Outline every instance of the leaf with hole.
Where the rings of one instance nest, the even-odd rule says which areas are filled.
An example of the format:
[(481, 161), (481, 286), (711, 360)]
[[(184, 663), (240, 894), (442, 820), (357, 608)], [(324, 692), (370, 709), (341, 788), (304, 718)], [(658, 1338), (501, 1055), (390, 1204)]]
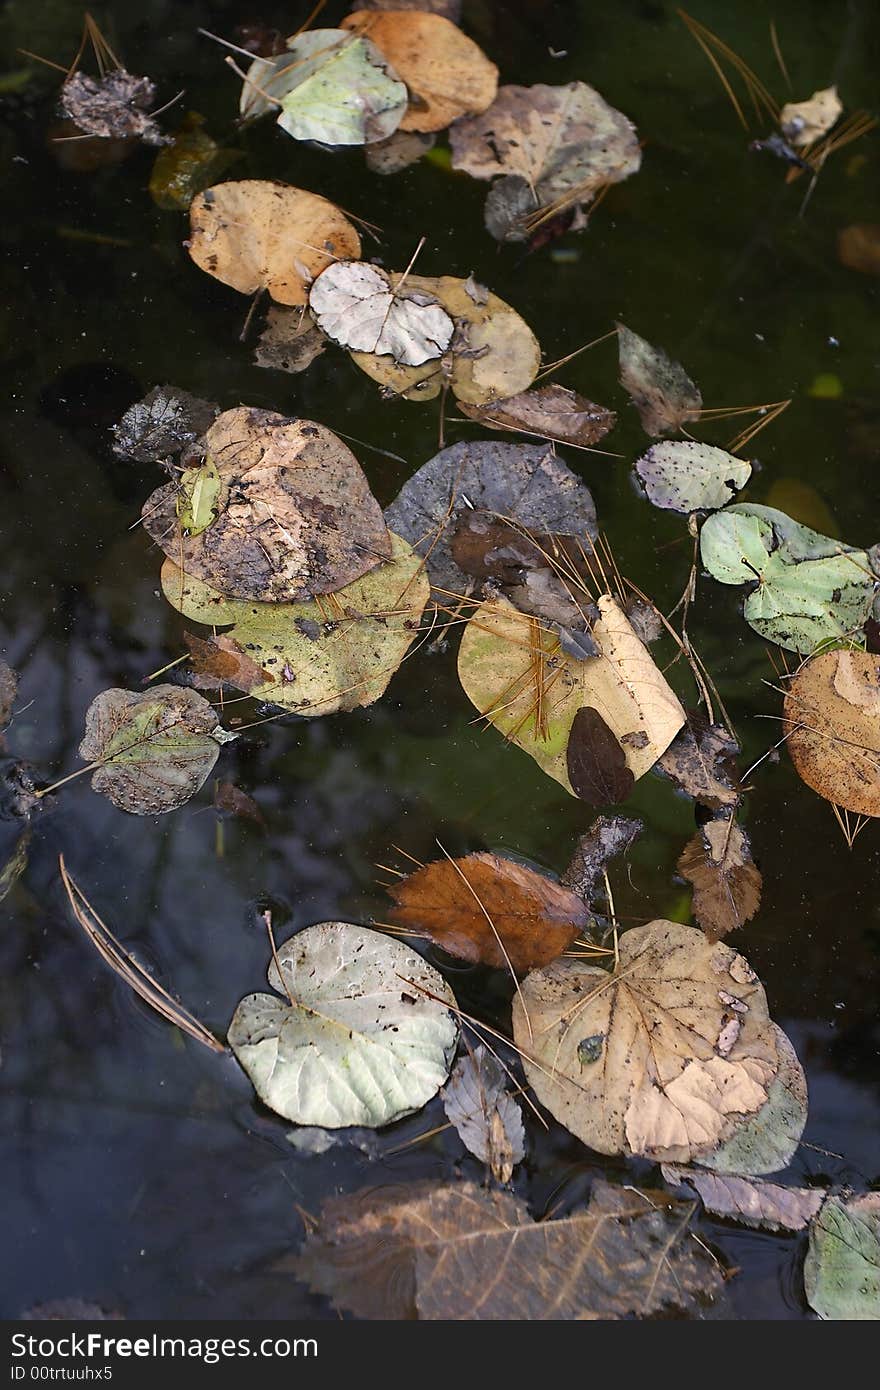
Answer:
[(635, 462), (635, 472), (646, 491), (650, 501), (657, 507), (686, 514), (700, 510), (715, 510), (725, 506), (748, 481), (752, 471), (751, 464), (717, 447), (696, 441), (674, 440), (655, 444)]

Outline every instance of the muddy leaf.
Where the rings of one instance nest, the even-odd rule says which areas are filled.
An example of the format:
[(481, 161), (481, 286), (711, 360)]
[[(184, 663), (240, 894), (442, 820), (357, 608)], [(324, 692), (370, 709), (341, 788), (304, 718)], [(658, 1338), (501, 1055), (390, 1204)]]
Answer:
[(880, 224), (859, 223), (850, 225), (840, 230), (837, 243), (839, 261), (847, 268), (869, 275), (880, 275)]
[(458, 1040), (458, 1024), (449, 1006), (456, 1001), (441, 975), (401, 942), (364, 927), (342, 922), (324, 922), (301, 931), (281, 945), (268, 971), (268, 982), (277, 994), (251, 994), (240, 1001), (229, 1028), (228, 1043), (265, 1105), (294, 1123), (335, 1129), (355, 1125), (377, 1128), (423, 1107), (446, 1081)]
[(821, 1207), (827, 1195), (825, 1190), (784, 1186), (760, 1180), (756, 1181), (734, 1175), (717, 1175), (694, 1168), (663, 1165), (662, 1172), (665, 1181), (671, 1184), (687, 1183), (698, 1193), (706, 1210), (755, 1229), (796, 1232), (805, 1229)]
[(235, 162), (242, 156), (240, 151), (223, 149), (207, 132), (204, 117), (192, 111), (185, 118), (170, 144), (157, 155), (150, 178), (149, 190), (154, 203), (163, 210), (188, 211), (194, 197), (217, 180)]
[(8, 726), (12, 716), (18, 687), (18, 675), (4, 660), (0, 658), (0, 733)]
[(880, 1193), (873, 1192), (860, 1196), (848, 1198), (831, 1195), (809, 1228), (809, 1246), (804, 1269), (804, 1280), (808, 1302), (820, 1318), (828, 1320), (880, 1320)]
[(395, 363), (405, 366), (418, 366), (440, 357), (450, 344), (454, 330), (453, 321), (433, 296), (412, 287), (409, 281), (400, 290), (392, 289), (394, 277), (372, 265), (340, 261), (326, 269), (312, 285), (309, 295), (310, 309), (319, 327), (331, 339), (351, 351), (392, 357)]
[(202, 270), (242, 293), (252, 295), (262, 288), (278, 303), (290, 305), (306, 304), (310, 282), (337, 258), (356, 259), (361, 251), (359, 235), (342, 211), (326, 199), (283, 183), (264, 180), (246, 180), (221, 183), (196, 195), (190, 209), (191, 238), (188, 247), (190, 257)]
[(164, 135), (151, 114), (156, 105), (156, 87), (149, 78), (135, 76), (119, 67), (95, 79), (78, 70), (68, 77), (61, 88), (60, 103), (62, 112), (85, 134), (106, 139), (138, 139), (149, 145), (158, 146), (170, 143), (170, 138)]
[(651, 502), (657, 507), (687, 514), (699, 510), (715, 510), (726, 505), (749, 480), (752, 470), (751, 464), (717, 447), (694, 441), (674, 440), (655, 444), (635, 463), (635, 471)]
[(614, 816), (610, 817), (600, 816), (585, 834), (579, 838), (574, 854), (560, 881), (584, 900), (588, 905), (592, 903), (596, 884), (611, 859), (621, 854), (625, 854), (644, 829), (644, 823), (640, 820)]
[(745, 1118), (731, 1137), (712, 1153), (700, 1155), (699, 1161), (702, 1166), (717, 1172), (743, 1176), (778, 1172), (788, 1167), (797, 1149), (807, 1120), (808, 1108), (807, 1086), (803, 1070), (788, 1036), (774, 1023), (773, 1028), (779, 1059), (779, 1070), (770, 1084), (766, 1103), (752, 1115)]
[(436, 136), (432, 134), (422, 134), (412, 131), (399, 130), (384, 140), (368, 144), (365, 148), (366, 165), (370, 171), (382, 175), (389, 175), (403, 171), (419, 161), (435, 144)]
[(466, 1149), (487, 1165), (497, 1181), (507, 1184), (515, 1167), (525, 1157), (525, 1136), (521, 1108), (509, 1089), (509, 1079), (503, 1067), (484, 1046), (477, 1046), (474, 1051), (459, 1058), (442, 1093), (446, 1116), (455, 1127)]
[(805, 654), (823, 641), (836, 640), (858, 632), (869, 615), (876, 585), (867, 553), (815, 532), (772, 508), (751, 504), (735, 504), (706, 519), (700, 531), (701, 560), (710, 574), (722, 583), (754, 585), (744, 602), (743, 616), (759, 635), (784, 647)]
[(264, 326), (258, 338), (254, 353), (254, 363), (259, 367), (296, 373), (306, 370), (327, 347), (327, 340), (315, 323), (311, 314), (305, 306), (300, 307), (272, 305), (267, 312)]
[(226, 781), (217, 781), (215, 785), (214, 800), (215, 811), (221, 812), (251, 821), (262, 829), (266, 830), (266, 822), (255, 800), (233, 783)]
[(588, 1206), (564, 1217), (534, 1222), (523, 1200), (503, 1190), (488, 1191), (473, 1184), (411, 1183), (402, 1187), (373, 1189), (325, 1202), (318, 1231), (308, 1235), (301, 1253), (288, 1266), (315, 1291), (328, 1295), (336, 1306), (368, 1319), (475, 1320), (570, 1320), (652, 1315), (667, 1307), (692, 1308), (721, 1289), (720, 1267), (687, 1230), (695, 1205), (670, 1201), (661, 1194), (618, 1188), (597, 1180)]
[(634, 786), (635, 778), (626, 761), (626, 755), (619, 741), (596, 709), (587, 706), (577, 710), (573, 719), (566, 752), (566, 761), (569, 783), (577, 796), (595, 806), (619, 803), (626, 799)]
[(208, 430), (204, 447), (220, 478), (216, 520), (198, 535), (183, 535), (177, 511), (179, 488), (174, 482), (158, 489), (146, 500), (142, 514), (145, 531), (189, 577), (201, 580), (229, 597), (284, 602), (334, 591), (372, 570), (390, 555), (390, 543), (380, 510), (352, 451), (324, 425), (243, 406), (224, 412)]
[(232, 625), (229, 632), (213, 639), (205, 661), (200, 650), (200, 668), (261, 700), (312, 717), (365, 707), (381, 697), (416, 636), (430, 588), (421, 562), (404, 541), (391, 536), (392, 556), (388, 562), (322, 600), (292, 604), (266, 603), (230, 599), (167, 560), (162, 569), (162, 589), (169, 602), (188, 619), (207, 625)]
[[(710, 943), (696, 930), (662, 920), (626, 931), (620, 938), (618, 967), (612, 973), (565, 958), (527, 976), (513, 1005), (514, 1039), (525, 1054), (525, 1072), (536, 1096), (557, 1120), (590, 1147), (604, 1154), (639, 1155), (669, 1162), (702, 1161), (767, 1101), (768, 1089), (779, 1067), (778, 1047), (763, 988), (741, 956), (722, 943)], [(732, 1017), (740, 1022), (735, 1040), (725, 1046), (725, 1032)]]
[(236, 737), (221, 728), (214, 708), (197, 692), (172, 685), (159, 685), (138, 693), (115, 688), (102, 692), (92, 702), (85, 715), (85, 735), (78, 751), (87, 762), (100, 764), (92, 775), (91, 786), (120, 808), (138, 815), (160, 814), (180, 807), (202, 787), (215, 765), (221, 744)]
[(552, 960), (568, 947), (590, 919), (583, 901), (556, 881), (517, 862), (490, 853), (475, 853), (456, 860), (444, 859), (431, 862), (387, 889), (395, 904), (390, 915), (395, 924), (425, 935), (453, 956), (522, 974)]
[(760, 905), (762, 878), (752, 858), (748, 837), (742, 829), (729, 815), (708, 821), (687, 844), (678, 861), (677, 870), (693, 887), (693, 913), (709, 940), (716, 941), (748, 922), (756, 913)]
[(701, 393), (680, 364), (672, 360), (662, 349), (656, 348), (622, 324), (617, 323), (619, 344), (620, 380), (637, 409), (644, 431), (652, 437), (678, 432), (684, 424), (697, 419), (702, 406)]
[(596, 709), (624, 749), (627, 765), (636, 780), (651, 768), (684, 723), (684, 711), (644, 645), (638, 640), (617, 601), (608, 594), (598, 598), (599, 616), (590, 629), (599, 654), (581, 661), (564, 650), (558, 637), (502, 598), (484, 602), (466, 625), (459, 652), (458, 669), (464, 692), (485, 718), (573, 794), (565, 757), (576, 711), (588, 705)]
[(714, 810), (737, 806), (740, 795), (740, 781), (735, 761), (740, 748), (723, 725), (710, 723), (700, 711), (688, 710), (686, 714), (686, 724), (657, 763), (657, 767), (681, 790), (700, 804)]
[(854, 650), (836, 650), (820, 653), (802, 665), (786, 685), (783, 732), (791, 759), (800, 778), (821, 796), (848, 811), (874, 817), (880, 816), (880, 657), (873, 653)]
[(382, 53), (409, 91), (409, 105), (400, 123), (402, 131), (433, 132), (442, 130), (460, 117), (485, 111), (497, 93), (498, 70), (477, 45), (448, 20), (437, 14), (422, 13), (414, 10), (390, 12), (364, 10), (352, 14), (342, 21), (343, 27), (371, 41)]
[(214, 403), (195, 396), (179, 388), (167, 384), (153, 388), (145, 397), (128, 408), (118, 423), (112, 427), (113, 451), (118, 457), (141, 463), (150, 463), (176, 456), (200, 439), (213, 423), (220, 409)]
[(598, 443), (616, 424), (616, 416), (613, 412), (560, 385), (548, 385), (530, 390), (491, 405), (478, 407), (463, 403), (460, 408), (467, 417), (494, 428), (534, 435), (546, 439), (588, 448)]
[(838, 95), (836, 86), (815, 91), (810, 98), (801, 102), (789, 102), (783, 106), (779, 116), (779, 124), (785, 139), (797, 148), (809, 146), (828, 132), (836, 123), (843, 111), (843, 105)]

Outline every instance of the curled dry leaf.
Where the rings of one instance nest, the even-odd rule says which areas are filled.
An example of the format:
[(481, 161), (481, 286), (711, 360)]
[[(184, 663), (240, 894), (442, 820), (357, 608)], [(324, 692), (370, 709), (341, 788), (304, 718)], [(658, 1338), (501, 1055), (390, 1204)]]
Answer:
[(873, 653), (854, 650), (836, 650), (820, 653), (802, 665), (787, 684), (784, 709), (786, 745), (799, 777), (826, 800), (857, 814), (880, 817), (880, 657)]
[(254, 354), (255, 366), (296, 373), (306, 370), (325, 349), (327, 342), (307, 308), (273, 304), (267, 312), (265, 324), (259, 336)]
[(517, 862), (489, 853), (476, 853), (454, 860), (447, 858), (431, 862), (387, 889), (395, 904), (390, 914), (392, 922), (418, 934), (427, 934), (432, 941), (459, 958), (523, 974), (541, 964), (547, 964), (567, 948), (589, 921), (589, 914), (581, 898), (557, 882)]
[(337, 590), (373, 569), (390, 556), (390, 543), (379, 506), (352, 451), (324, 425), (242, 405), (223, 413), (206, 434), (206, 452), (221, 478), (217, 519), (197, 535), (184, 535), (178, 513), (179, 489), (172, 483), (158, 489), (146, 500), (142, 515), (146, 532), (189, 577), (200, 579), (227, 596), (278, 602), (301, 599)]
[(497, 1181), (507, 1184), (515, 1167), (525, 1157), (525, 1136), (521, 1108), (508, 1088), (508, 1078), (504, 1069), (486, 1048), (480, 1045), (458, 1060), (442, 1093), (447, 1118), (455, 1127), (465, 1147), (488, 1167)]
[(162, 132), (150, 111), (156, 103), (156, 86), (149, 78), (133, 75), (121, 68), (115, 68), (96, 79), (77, 70), (66, 79), (61, 88), (60, 101), (61, 110), (83, 133), (103, 139), (138, 139), (148, 145), (161, 146), (171, 142)]
[(785, 103), (780, 113), (779, 124), (785, 139), (798, 148), (807, 147), (827, 133), (836, 123), (844, 110), (835, 85), (815, 92), (806, 101)]
[(376, 1189), (325, 1201), (318, 1230), (307, 1235), (302, 1252), (286, 1266), (315, 1290), (329, 1296), (336, 1305), (366, 1319), (563, 1320), (649, 1316), (668, 1308), (692, 1309), (721, 1290), (721, 1269), (702, 1243), (692, 1238), (688, 1228), (695, 1204), (670, 1201), (661, 1194), (614, 1187), (599, 1180), (594, 1183), (588, 1207), (563, 1217), (534, 1223), (524, 1202), (506, 1191), (487, 1191), (474, 1184), (411, 1183), (403, 1187)]
[[(523, 1052), (526, 1074), (535, 1094), (560, 1123), (599, 1153), (643, 1156), (669, 1162), (701, 1161), (734, 1133), (738, 1125), (764, 1105), (779, 1063), (777, 1042), (762, 986), (741, 956), (722, 943), (710, 943), (696, 930), (666, 921), (657, 921), (626, 931), (620, 939), (619, 962), (613, 973), (563, 958), (527, 977), (513, 1005), (514, 1039)], [(737, 1036), (729, 1043), (730, 1019), (739, 1020)]]
[(213, 403), (195, 396), (179, 388), (167, 384), (153, 388), (145, 397), (128, 408), (117, 424), (112, 427), (113, 451), (118, 457), (140, 463), (157, 462), (178, 455), (202, 437), (217, 417), (220, 408)]
[(700, 711), (687, 710), (685, 725), (656, 764), (676, 786), (698, 803), (713, 810), (735, 807), (739, 802), (741, 786), (735, 759), (741, 749), (723, 725), (711, 724)]
[(422, 13), (414, 10), (391, 12), (361, 10), (342, 20), (343, 27), (371, 41), (382, 53), (409, 90), (409, 105), (399, 124), (402, 131), (433, 132), (442, 130), (460, 117), (484, 111), (492, 102), (497, 92), (498, 70), (477, 45), (448, 20), (437, 14)]
[(494, 428), (533, 435), (546, 439), (588, 448), (598, 443), (616, 425), (616, 416), (613, 411), (597, 404), (560, 385), (552, 384), (532, 389), (483, 407), (461, 403), (462, 412), (469, 418)]
[(312, 285), (309, 295), (310, 309), (321, 330), (334, 341), (351, 351), (392, 357), (395, 363), (404, 366), (419, 366), (440, 357), (450, 345), (454, 330), (453, 322), (434, 296), (416, 288), (408, 281), (404, 284), (387, 273), (371, 265), (340, 261), (328, 267)]
[(311, 718), (370, 705), (381, 697), (416, 636), (430, 588), (420, 560), (398, 537), (391, 536), (392, 553), (390, 561), (324, 599), (298, 604), (264, 603), (229, 599), (167, 560), (162, 569), (162, 589), (169, 602), (188, 619), (207, 625), (233, 625), (230, 632), (198, 645), (200, 669), (256, 697)]
[(644, 829), (644, 823), (637, 819), (629, 819), (619, 816), (608, 817), (600, 816), (585, 834), (579, 838), (574, 854), (560, 881), (584, 900), (588, 905), (592, 902), (596, 884), (610, 860), (620, 854), (625, 854)]
[(778, 1172), (788, 1167), (797, 1150), (807, 1120), (808, 1102), (806, 1079), (795, 1050), (784, 1031), (774, 1024), (772, 1028), (777, 1048), (779, 1068), (769, 1087), (766, 1103), (752, 1115), (745, 1118), (728, 1140), (710, 1154), (702, 1154), (699, 1159), (701, 1166), (717, 1172), (745, 1176)]
[(823, 1320), (880, 1320), (880, 1193), (872, 1192), (861, 1196), (848, 1198), (831, 1195), (810, 1227), (809, 1246), (804, 1268), (804, 1283), (809, 1304)]
[(95, 697), (85, 715), (85, 735), (78, 751), (87, 762), (99, 764), (92, 776), (91, 787), (122, 809), (141, 816), (172, 811), (185, 803), (202, 787), (217, 761), (220, 745), (237, 737), (221, 728), (216, 713), (208, 701), (194, 691), (166, 684), (139, 693), (112, 688)]
[(748, 922), (756, 913), (760, 905), (762, 877), (752, 858), (750, 844), (744, 830), (732, 819), (732, 810), (729, 816), (721, 816), (706, 823), (687, 844), (678, 861), (677, 870), (693, 887), (693, 913), (709, 940), (716, 941)]
[(662, 1172), (665, 1181), (673, 1185), (686, 1182), (698, 1193), (706, 1210), (756, 1229), (797, 1232), (806, 1228), (822, 1206), (827, 1194), (825, 1190), (784, 1186), (760, 1180), (756, 1181), (734, 1175), (717, 1175), (694, 1168), (663, 1165)]
[(221, 183), (196, 195), (190, 209), (191, 237), (188, 248), (192, 261), (208, 274), (244, 294), (251, 295), (264, 288), (278, 304), (305, 305), (310, 284), (327, 266), (339, 259), (358, 259), (361, 249), (358, 233), (343, 212), (327, 199), (283, 183), (263, 180), (245, 180)]
[(635, 462), (635, 471), (651, 502), (657, 507), (687, 514), (699, 510), (715, 510), (726, 505), (749, 480), (752, 470), (751, 464), (717, 447), (695, 441), (675, 440), (655, 444)]
[(347, 923), (327, 921), (303, 930), (280, 946), (268, 972), (269, 985), (280, 994), (250, 994), (240, 1001), (229, 1027), (228, 1042), (263, 1102), (277, 1113), (297, 1123), (335, 1128), (360, 1125), (377, 1128), (423, 1107), (446, 1081), (459, 1037), (452, 992), (438, 972), (402, 943), (373, 930)]
[(575, 795), (593, 805), (616, 804), (625, 800), (633, 789), (635, 778), (627, 764), (624, 749), (598, 711), (589, 705), (576, 711), (572, 724), (566, 752), (566, 763), (568, 778)]
[(620, 380), (636, 407), (645, 433), (653, 437), (678, 432), (683, 425), (698, 418), (702, 405), (702, 394), (680, 364), (672, 360), (662, 349), (656, 348), (619, 322), (617, 328), (619, 344)]

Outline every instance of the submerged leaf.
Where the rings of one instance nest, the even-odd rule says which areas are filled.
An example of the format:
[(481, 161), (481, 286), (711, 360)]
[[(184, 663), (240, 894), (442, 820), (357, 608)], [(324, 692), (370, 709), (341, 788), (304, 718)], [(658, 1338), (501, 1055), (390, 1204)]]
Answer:
[(326, 348), (327, 340), (316, 324), (306, 306), (298, 307), (272, 304), (267, 312), (265, 325), (259, 336), (254, 354), (255, 366), (297, 373), (305, 370)]
[(825, 799), (855, 814), (880, 817), (880, 658), (875, 653), (850, 650), (837, 650), (820, 653), (803, 664), (787, 684), (784, 708), (786, 744), (797, 773), (805, 783)]
[(849, 269), (865, 274), (880, 275), (880, 223), (859, 223), (846, 226), (839, 231), (837, 241), (838, 257), (842, 265)]
[(547, 439), (588, 448), (598, 443), (617, 423), (614, 412), (593, 402), (562, 386), (553, 384), (532, 389), (485, 406), (461, 405), (462, 412), (469, 418), (494, 428), (534, 435)]
[(806, 1228), (826, 1199), (826, 1191), (819, 1189), (788, 1187), (760, 1180), (756, 1181), (734, 1175), (717, 1175), (694, 1168), (663, 1165), (663, 1179), (672, 1184), (687, 1183), (698, 1193), (706, 1210), (756, 1229), (797, 1232)]
[(752, 470), (751, 464), (717, 447), (694, 441), (675, 440), (653, 445), (635, 464), (635, 471), (645, 488), (651, 502), (657, 507), (687, 514), (699, 510), (715, 510), (726, 505), (749, 480)]
[(214, 403), (195, 396), (179, 388), (167, 384), (154, 387), (142, 400), (130, 406), (117, 424), (112, 427), (113, 451), (118, 457), (141, 463), (157, 462), (177, 455), (201, 438), (216, 419), (219, 409)]
[(205, 119), (197, 113), (190, 112), (173, 138), (172, 142), (157, 155), (150, 178), (149, 190), (154, 203), (164, 210), (187, 211), (195, 195), (219, 179), (220, 175), (242, 156), (240, 151), (224, 150), (205, 130)]
[(18, 675), (4, 660), (0, 658), (0, 733), (6, 728), (11, 718), (15, 702), (18, 686)]
[(760, 905), (762, 877), (752, 858), (749, 841), (744, 831), (733, 819), (731, 814), (708, 821), (687, 844), (678, 861), (677, 867), (680, 874), (693, 885), (693, 913), (709, 940), (716, 941), (748, 922), (756, 913)]
[(447, 1118), (455, 1127), (465, 1147), (488, 1167), (497, 1181), (505, 1183), (510, 1180), (514, 1167), (525, 1157), (525, 1136), (520, 1106), (508, 1088), (508, 1077), (503, 1067), (483, 1046), (479, 1046), (458, 1060), (442, 1094)]
[(297, 1123), (334, 1129), (358, 1124), (377, 1128), (423, 1107), (446, 1081), (458, 1039), (458, 1026), (450, 1007), (456, 1005), (453, 994), (439, 973), (405, 945), (378, 932), (349, 923), (324, 922), (301, 931), (280, 946), (267, 974), (270, 987), (289, 996), (253, 994), (242, 999), (230, 1024), (228, 1042), (263, 1102), (277, 1113)]
[(624, 750), (612, 731), (596, 709), (587, 706), (577, 710), (572, 723), (566, 754), (567, 774), (573, 790), (578, 797), (596, 806), (619, 803), (626, 799), (634, 787), (635, 778), (627, 764)]
[(412, 131), (397, 130), (394, 134), (381, 141), (368, 144), (365, 149), (366, 165), (371, 172), (386, 176), (400, 172), (418, 162), (435, 144), (436, 136), (432, 134), (422, 134)]
[(810, 1227), (809, 1246), (804, 1269), (804, 1279), (808, 1303), (821, 1318), (828, 1320), (880, 1320), (880, 1193), (874, 1192), (848, 1199), (831, 1195)]
[(588, 903), (592, 902), (597, 881), (610, 860), (620, 854), (625, 854), (644, 829), (644, 823), (640, 820), (614, 816), (610, 817), (600, 816), (585, 834), (579, 838), (575, 852), (568, 866), (561, 877), (561, 882)]
[(684, 424), (697, 419), (702, 406), (702, 394), (680, 364), (671, 359), (662, 349), (656, 348), (619, 322), (617, 328), (619, 343), (620, 380), (637, 409), (645, 433), (653, 437), (678, 432)]
[(323, 272), (311, 287), (308, 304), (319, 326), (332, 340), (351, 351), (391, 356), (395, 363), (406, 366), (419, 366), (442, 355), (451, 342), (454, 329), (453, 322), (434, 297), (412, 288), (410, 284), (392, 289), (394, 277), (374, 266), (352, 262), (338, 261)]

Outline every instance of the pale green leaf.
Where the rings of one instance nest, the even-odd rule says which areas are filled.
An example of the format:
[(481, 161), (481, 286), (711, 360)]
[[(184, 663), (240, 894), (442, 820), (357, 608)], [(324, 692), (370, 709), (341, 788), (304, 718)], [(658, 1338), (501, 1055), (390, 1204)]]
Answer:
[(824, 1320), (880, 1320), (880, 1193), (875, 1192), (848, 1200), (835, 1196), (829, 1197), (810, 1227), (808, 1252), (804, 1270), (805, 1287), (809, 1304)]

